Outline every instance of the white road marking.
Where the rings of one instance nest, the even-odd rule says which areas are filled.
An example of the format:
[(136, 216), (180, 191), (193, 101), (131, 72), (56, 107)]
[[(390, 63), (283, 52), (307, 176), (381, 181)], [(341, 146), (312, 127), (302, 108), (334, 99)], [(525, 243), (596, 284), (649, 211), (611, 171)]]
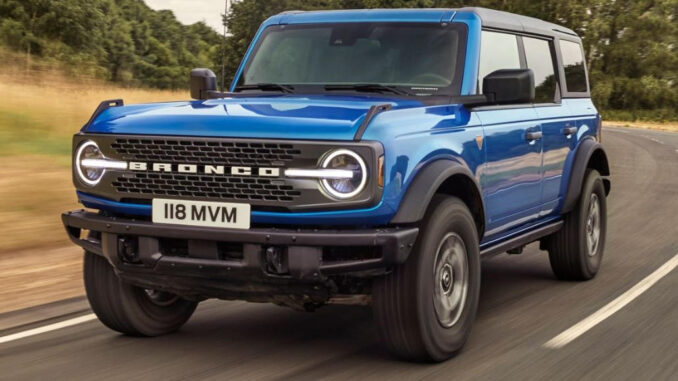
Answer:
[(36, 328), (0, 337), (0, 344), (9, 342), (32, 336), (56, 330), (80, 324), (93, 320), (97, 318), (95, 314), (86, 315), (63, 321), (41, 327)]
[(630, 303), (678, 266), (678, 252), (676, 255), (652, 273), (621, 295), (591, 315), (547, 342), (543, 346), (550, 349), (556, 349), (561, 348), (576, 339), (583, 334)]

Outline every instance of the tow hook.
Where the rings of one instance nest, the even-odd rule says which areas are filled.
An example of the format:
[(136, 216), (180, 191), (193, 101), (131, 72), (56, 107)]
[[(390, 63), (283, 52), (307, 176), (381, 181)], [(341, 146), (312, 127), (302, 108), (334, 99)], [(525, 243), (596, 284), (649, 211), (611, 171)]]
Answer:
[(271, 246), (266, 249), (265, 254), (266, 268), (267, 272), (278, 275), (288, 274), (289, 272), (287, 256), (283, 248)]

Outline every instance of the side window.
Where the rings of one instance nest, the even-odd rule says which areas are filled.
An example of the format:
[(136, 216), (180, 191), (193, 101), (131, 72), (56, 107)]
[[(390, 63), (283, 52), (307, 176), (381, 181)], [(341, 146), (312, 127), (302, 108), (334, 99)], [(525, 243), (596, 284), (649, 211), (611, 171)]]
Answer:
[(568, 92), (588, 92), (586, 77), (586, 74), (584, 66), (584, 60), (581, 45), (575, 42), (560, 40), (560, 48), (564, 67), (566, 88)]
[(525, 52), (527, 67), (533, 71), (535, 86), (535, 103), (550, 103), (554, 102), (556, 91), (556, 79), (555, 75), (554, 64), (549, 41), (527, 37), (523, 37), (523, 43)]
[(483, 78), (494, 71), (502, 69), (517, 69), (521, 68), (517, 36), (510, 34), (487, 31), (482, 31), (481, 37), (480, 56), (478, 76), (478, 92), (482, 94), (483, 82)]

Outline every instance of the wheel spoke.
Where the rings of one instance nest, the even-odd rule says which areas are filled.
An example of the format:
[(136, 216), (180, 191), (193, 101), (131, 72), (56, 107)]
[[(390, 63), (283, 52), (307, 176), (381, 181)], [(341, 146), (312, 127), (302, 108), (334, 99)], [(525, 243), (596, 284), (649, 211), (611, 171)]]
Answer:
[(449, 233), (443, 239), (439, 245), (434, 266), (434, 292), (433, 299), (436, 314), (441, 325), (448, 327), (453, 326), (459, 319), (463, 310), (468, 287), (468, 266), (466, 249), (463, 242), (459, 236), (453, 233)]
[(586, 222), (585, 231), (588, 253), (589, 256), (594, 256), (598, 251), (598, 245), (600, 238), (600, 208), (599, 199), (596, 193), (591, 193), (590, 200)]

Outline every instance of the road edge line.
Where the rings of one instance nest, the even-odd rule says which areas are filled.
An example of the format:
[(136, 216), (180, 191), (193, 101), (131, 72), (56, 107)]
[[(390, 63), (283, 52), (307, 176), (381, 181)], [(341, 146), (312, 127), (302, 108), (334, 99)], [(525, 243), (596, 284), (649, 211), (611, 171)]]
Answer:
[(549, 349), (558, 349), (563, 347), (576, 339), (633, 301), (678, 266), (678, 252), (674, 256), (665, 263), (628, 290), (603, 307), (563, 332), (553, 338), (542, 346)]
[(66, 320), (41, 327), (31, 329), (0, 337), (0, 344), (2, 344), (21, 339), (64, 328), (80, 324), (94, 320), (97, 318), (94, 313), (89, 314)]

